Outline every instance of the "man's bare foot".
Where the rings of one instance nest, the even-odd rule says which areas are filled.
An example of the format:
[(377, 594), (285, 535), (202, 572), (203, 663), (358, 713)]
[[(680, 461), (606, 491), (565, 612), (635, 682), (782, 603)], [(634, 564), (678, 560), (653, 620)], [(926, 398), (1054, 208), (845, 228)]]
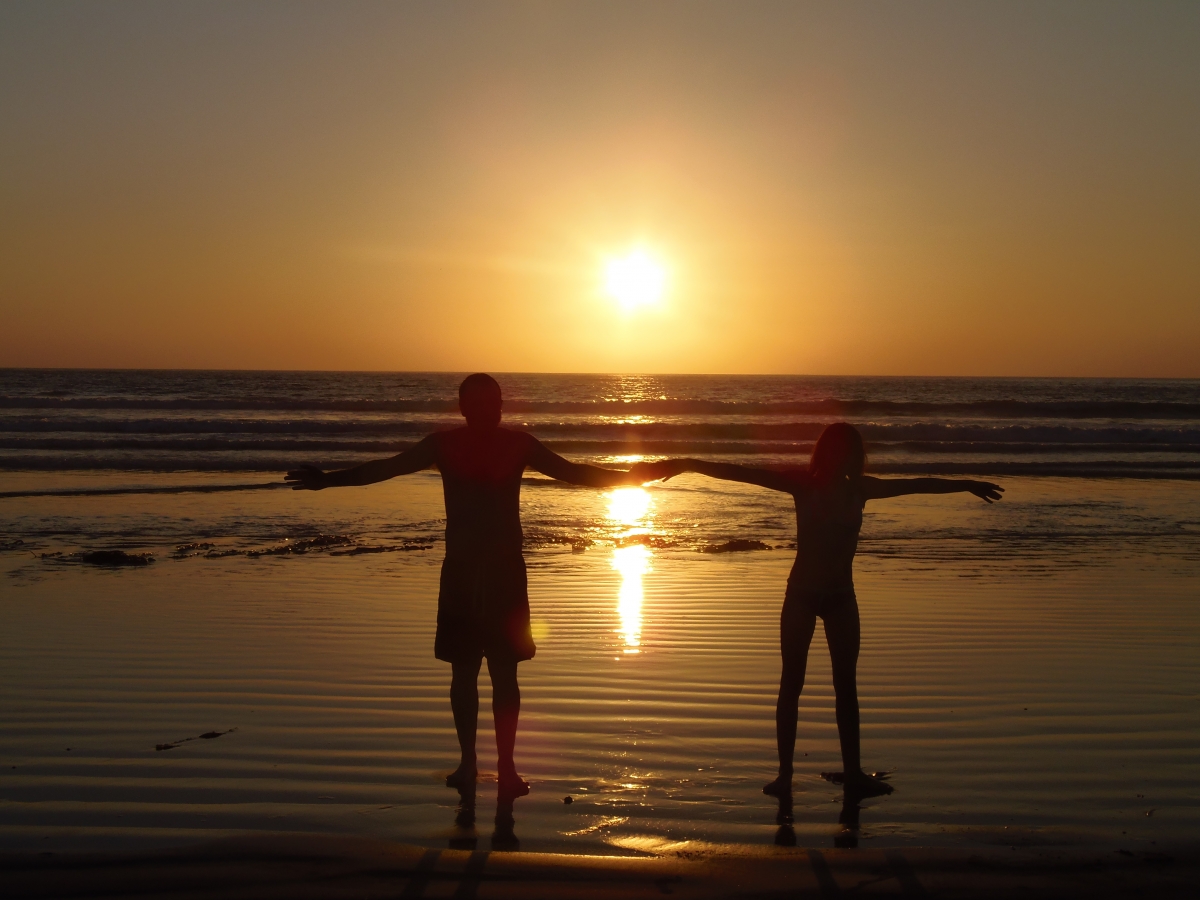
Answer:
[(781, 775), (777, 778), (763, 787), (763, 793), (767, 795), (780, 798), (791, 794), (791, 776)]
[(514, 770), (510, 772), (501, 772), (498, 777), (498, 798), (510, 800), (527, 795), (530, 790), (528, 783)]
[(460, 789), (473, 785), (478, 777), (478, 773), (476, 765), (463, 762), (456, 770), (446, 777), (446, 785), (449, 787)]

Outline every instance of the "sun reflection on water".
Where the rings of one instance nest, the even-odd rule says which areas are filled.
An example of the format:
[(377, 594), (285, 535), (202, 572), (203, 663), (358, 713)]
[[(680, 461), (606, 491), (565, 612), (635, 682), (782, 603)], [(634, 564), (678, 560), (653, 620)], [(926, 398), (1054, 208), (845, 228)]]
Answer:
[[(650, 564), (653, 552), (641, 542), (614, 548), (611, 565), (621, 576), (617, 608), (620, 625), (618, 631), (625, 643), (624, 653), (639, 654), (642, 627), (643, 589), (643, 576), (652, 571)], [(608, 516), (611, 523), (625, 527), (618, 539), (623, 540), (652, 532), (653, 498), (649, 492), (638, 486), (614, 489), (609, 497)]]
[(620, 573), (622, 579), (618, 597), (619, 632), (625, 641), (625, 653), (632, 654), (640, 652), (640, 639), (642, 626), (643, 587), (642, 576), (651, 571), (650, 562), (652, 551), (643, 545), (636, 544), (631, 546), (614, 548), (611, 566)]
[(614, 488), (609, 498), (608, 517), (613, 523), (630, 527), (646, 526), (653, 506), (653, 499), (648, 491), (639, 487)]

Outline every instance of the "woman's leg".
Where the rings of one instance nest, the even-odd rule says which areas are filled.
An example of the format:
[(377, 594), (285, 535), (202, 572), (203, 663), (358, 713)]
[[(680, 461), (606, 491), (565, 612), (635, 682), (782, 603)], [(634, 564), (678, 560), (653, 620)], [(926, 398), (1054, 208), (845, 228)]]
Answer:
[(860, 748), (860, 721), (856, 679), (857, 661), (860, 649), (860, 623), (856, 602), (848, 600), (829, 608), (822, 616), (832, 664), (832, 677), (835, 694), (835, 709), (845, 777), (861, 771)]
[(776, 727), (779, 774), (777, 779), (764, 787), (764, 792), (774, 796), (790, 792), (798, 714), (798, 700), (804, 684), (809, 646), (815, 629), (815, 615), (806, 605), (786, 601), (781, 616), (781, 644), (782, 670), (776, 709)]
[(860, 750), (860, 720), (856, 678), (856, 669), (860, 646), (860, 622), (856, 600), (849, 599), (828, 609), (822, 616), (831, 658), (836, 715), (843, 765), (844, 783), (847, 789), (860, 795), (891, 792), (887, 784), (862, 772)]

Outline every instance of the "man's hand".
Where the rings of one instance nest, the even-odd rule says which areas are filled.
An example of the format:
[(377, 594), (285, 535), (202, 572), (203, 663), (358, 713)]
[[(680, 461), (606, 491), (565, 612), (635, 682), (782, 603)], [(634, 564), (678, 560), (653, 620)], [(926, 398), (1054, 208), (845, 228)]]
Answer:
[(968, 491), (983, 500), (989, 503), (1002, 499), (1004, 488), (992, 483), (979, 481), (968, 482)]
[(309, 465), (305, 465), (297, 469), (288, 472), (285, 477), (285, 483), (289, 484), (295, 490), (320, 490), (329, 486), (326, 474), (319, 468)]
[(686, 470), (686, 461), (681, 459), (667, 459), (651, 463), (645, 462), (640, 462), (633, 465), (630, 470), (630, 475), (643, 483), (651, 481), (667, 480), (681, 473)]

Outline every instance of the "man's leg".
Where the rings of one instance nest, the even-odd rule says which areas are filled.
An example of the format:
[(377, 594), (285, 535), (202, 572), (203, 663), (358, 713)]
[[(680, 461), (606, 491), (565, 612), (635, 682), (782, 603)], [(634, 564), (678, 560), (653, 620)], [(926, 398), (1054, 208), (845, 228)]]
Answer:
[(458, 769), (446, 778), (447, 786), (459, 787), (475, 781), (477, 775), (476, 740), (478, 709), (479, 704), (477, 680), (482, 658), (477, 658), (468, 662), (456, 662), (452, 663), (451, 703), (454, 721), (461, 752), (461, 760)]
[(517, 773), (514, 760), (514, 749), (520, 709), (520, 693), (517, 677), (517, 661), (500, 661), (489, 659), (488, 664), (493, 690), (493, 710), (498, 756), (498, 770), (499, 792), (504, 797), (517, 797), (528, 793), (528, 785)]

